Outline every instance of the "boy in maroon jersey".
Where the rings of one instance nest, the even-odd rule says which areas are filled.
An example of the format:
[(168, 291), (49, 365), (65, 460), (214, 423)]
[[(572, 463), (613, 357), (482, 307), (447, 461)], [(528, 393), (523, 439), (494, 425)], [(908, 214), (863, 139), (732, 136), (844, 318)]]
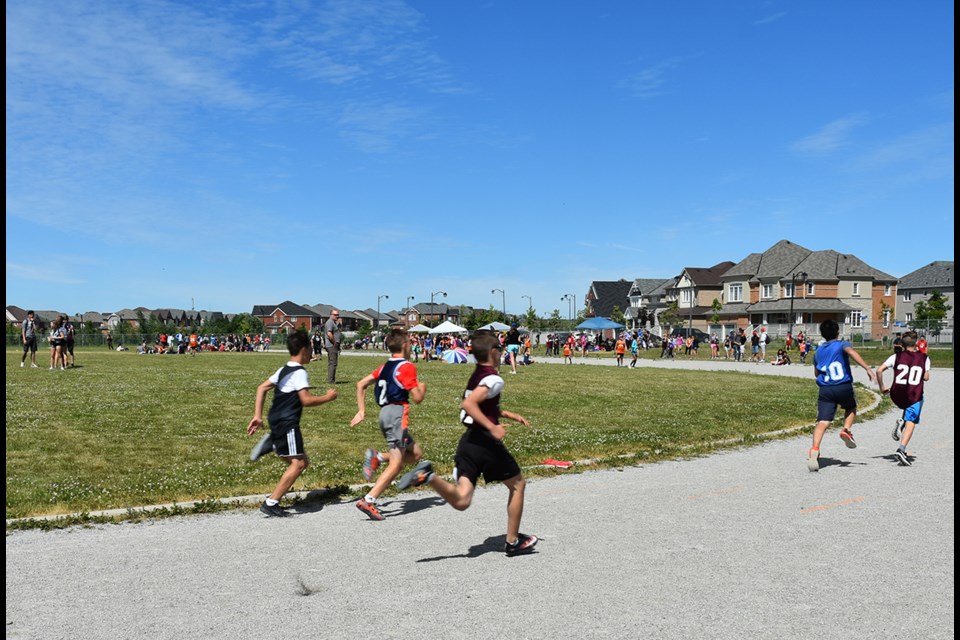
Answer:
[(522, 415), (500, 409), (500, 396), (505, 380), (498, 374), (501, 346), (495, 334), (487, 331), (477, 331), (472, 340), (472, 354), (477, 358), (477, 365), (467, 385), (461, 405), (460, 420), (468, 428), (460, 440), (455, 455), (454, 484), (436, 476), (431, 461), (423, 461), (401, 478), (397, 485), (400, 490), (427, 483), (448, 503), (457, 510), (465, 510), (470, 506), (478, 479), (482, 475), (486, 482), (502, 482), (509, 490), (507, 510), (508, 517), (505, 552), (508, 557), (530, 552), (538, 541), (538, 537), (520, 533), (519, 528), (523, 511), (525, 483), (519, 465), (503, 444), (507, 429), (499, 422), (503, 417), (528, 426), (528, 422)]
[[(907, 454), (906, 447), (912, 436), (915, 426), (919, 423), (923, 400), (924, 382), (930, 379), (930, 358), (918, 349), (917, 331), (908, 331), (902, 337), (903, 351), (890, 356), (876, 371), (877, 382), (882, 393), (889, 393), (892, 401), (903, 410), (902, 415), (897, 421), (892, 434), (893, 439), (901, 441), (895, 455), (901, 466), (912, 466)], [(889, 388), (884, 387), (882, 373), (889, 368), (894, 369), (894, 380)]]

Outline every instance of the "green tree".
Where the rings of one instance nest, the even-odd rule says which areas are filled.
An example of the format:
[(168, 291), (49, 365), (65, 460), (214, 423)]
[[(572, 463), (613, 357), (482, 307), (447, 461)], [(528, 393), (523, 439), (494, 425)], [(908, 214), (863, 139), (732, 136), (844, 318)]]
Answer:
[(559, 309), (554, 309), (551, 313), (548, 319), (548, 327), (553, 330), (559, 330), (563, 322), (561, 318)]
[(668, 329), (675, 327), (680, 326), (681, 321), (678, 303), (677, 301), (673, 301), (667, 304), (666, 309), (659, 314), (660, 324)]
[(527, 311), (524, 317), (526, 326), (532, 331), (540, 329), (540, 321), (536, 314), (536, 310), (531, 307)]
[(619, 306), (620, 305), (615, 305), (612, 310), (610, 316), (610, 320), (620, 324), (624, 324), (625, 317)]
[(710, 319), (711, 324), (719, 324), (720, 320), (720, 313), (722, 310), (722, 303), (718, 298), (714, 298), (711, 305), (712, 312)]
[(913, 328), (922, 329), (929, 331), (934, 335), (939, 335), (942, 323), (952, 306), (947, 303), (947, 299), (939, 290), (934, 290), (927, 301), (919, 301), (914, 306), (914, 315)]

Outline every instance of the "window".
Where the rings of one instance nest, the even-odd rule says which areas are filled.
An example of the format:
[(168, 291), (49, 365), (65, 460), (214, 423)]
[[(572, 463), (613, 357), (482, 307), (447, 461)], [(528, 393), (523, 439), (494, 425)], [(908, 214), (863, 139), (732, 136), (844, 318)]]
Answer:
[(860, 328), (864, 325), (862, 324), (863, 316), (860, 311), (853, 311), (850, 315), (850, 323), (853, 328)]
[(855, 282), (853, 283), (852, 284), (852, 295), (855, 296), (860, 296), (860, 284), (859, 282)]
[(763, 299), (769, 299), (773, 297), (773, 284), (763, 284), (762, 287), (762, 295), (761, 293)]
[(906, 317), (905, 319), (907, 323), (911, 323), (913, 320), (913, 314), (911, 313), (906, 313)]
[(795, 286), (792, 282), (784, 285), (784, 293), (785, 297), (790, 298), (795, 297)]
[(742, 302), (743, 298), (743, 289), (742, 284), (731, 284), (729, 287), (729, 292), (730, 302)]
[(682, 301), (686, 303), (690, 303), (693, 298), (693, 289), (682, 289)]
[(912, 297), (912, 293), (904, 290), (903, 295), (903, 301), (907, 302), (911, 301)]
[(884, 309), (882, 319), (882, 326), (885, 328), (889, 326), (890, 316), (890, 310), (888, 309)]
[(889, 284), (884, 286), (884, 296), (888, 296), (892, 294), (892, 285), (889, 285)]
[(806, 285), (806, 295), (809, 296), (814, 296), (815, 294), (815, 284), (811, 282), (807, 282)]

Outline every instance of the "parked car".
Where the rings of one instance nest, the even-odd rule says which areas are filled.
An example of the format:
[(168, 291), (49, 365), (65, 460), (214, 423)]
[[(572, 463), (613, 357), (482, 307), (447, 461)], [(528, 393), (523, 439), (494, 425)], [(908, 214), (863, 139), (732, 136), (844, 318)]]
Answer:
[(681, 336), (685, 338), (689, 335), (691, 335), (697, 339), (701, 344), (709, 344), (711, 336), (699, 329), (686, 327), (676, 327), (670, 334), (671, 337)]

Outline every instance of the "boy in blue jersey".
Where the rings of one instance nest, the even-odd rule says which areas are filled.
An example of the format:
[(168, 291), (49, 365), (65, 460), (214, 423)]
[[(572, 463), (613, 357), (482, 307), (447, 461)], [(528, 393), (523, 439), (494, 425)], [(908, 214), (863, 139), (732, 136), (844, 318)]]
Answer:
[(416, 366), (410, 362), (411, 343), (406, 329), (393, 329), (386, 336), (385, 343), (392, 356), (387, 362), (357, 383), (357, 398), (358, 412), (350, 423), (353, 428), (365, 418), (365, 389), (376, 382), (376, 401), (381, 408), (379, 418), (380, 428), (388, 444), (387, 456), (372, 448), (366, 450), (363, 471), (366, 480), (370, 481), (381, 462), (388, 461), (388, 466), (380, 475), (373, 487), (357, 504), (357, 508), (376, 521), (385, 519), (377, 506), (377, 499), (398, 475), (405, 464), (413, 464), (420, 460), (423, 449), (411, 437), (408, 429), (409, 401), (420, 403), (425, 398), (426, 384), (418, 381)]
[(287, 512), (279, 505), (279, 501), (309, 465), (309, 460), (304, 448), (300, 425), (300, 419), (303, 407), (317, 406), (336, 399), (338, 393), (332, 388), (321, 396), (312, 395), (305, 366), (311, 360), (312, 354), (310, 339), (305, 332), (296, 332), (288, 337), (287, 346), (292, 359), (258, 387), (255, 405), (255, 414), (247, 429), (248, 436), (256, 432), (263, 424), (263, 409), (267, 392), (271, 389), (276, 388), (273, 402), (268, 415), (270, 437), (262, 439), (250, 456), (255, 460), (272, 450), (288, 462), (288, 466), (274, 490), (259, 509), (268, 516), (287, 516)]
[(500, 398), (505, 382), (498, 372), (502, 348), (495, 334), (488, 331), (477, 331), (472, 339), (472, 352), (477, 360), (477, 365), (467, 384), (461, 405), (460, 420), (466, 427), (455, 453), (454, 484), (439, 477), (433, 470), (432, 462), (426, 460), (402, 477), (398, 484), (400, 490), (427, 483), (453, 508), (462, 511), (470, 506), (478, 480), (482, 476), (486, 482), (501, 482), (509, 489), (507, 509), (508, 518), (505, 551), (506, 556), (514, 556), (531, 552), (538, 541), (538, 537), (518, 532), (524, 505), (525, 481), (518, 464), (503, 443), (507, 430), (501, 423), (501, 417), (529, 426), (528, 421), (522, 415), (501, 409)]
[(839, 339), (839, 325), (835, 320), (829, 319), (821, 322), (820, 331), (825, 341), (816, 351), (813, 358), (814, 372), (819, 388), (817, 421), (813, 435), (813, 443), (808, 455), (808, 469), (813, 472), (819, 470), (819, 460), (820, 446), (824, 433), (836, 415), (837, 405), (841, 406), (845, 411), (844, 425), (839, 435), (846, 446), (854, 449), (857, 445), (850, 430), (856, 418), (856, 401), (851, 367), (849, 362), (851, 358), (866, 371), (871, 382), (876, 380), (873, 370), (853, 348), (849, 342)]

